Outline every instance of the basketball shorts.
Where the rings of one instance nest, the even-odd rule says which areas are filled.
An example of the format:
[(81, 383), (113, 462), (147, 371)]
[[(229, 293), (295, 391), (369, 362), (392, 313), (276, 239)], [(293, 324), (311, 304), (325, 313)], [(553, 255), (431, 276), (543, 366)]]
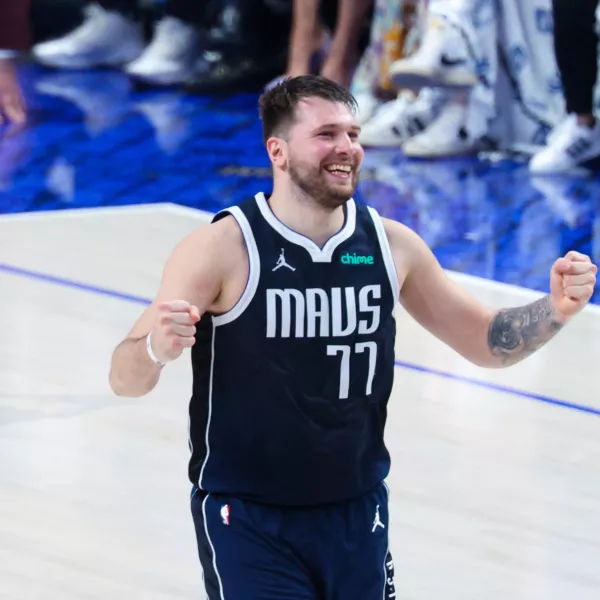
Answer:
[(227, 496), (207, 494), (195, 487), (192, 491), (191, 506), (208, 600), (391, 600), (395, 598), (393, 565), (388, 546), (388, 491), (384, 483), (362, 496), (349, 502), (310, 508), (298, 508), (266, 506)]

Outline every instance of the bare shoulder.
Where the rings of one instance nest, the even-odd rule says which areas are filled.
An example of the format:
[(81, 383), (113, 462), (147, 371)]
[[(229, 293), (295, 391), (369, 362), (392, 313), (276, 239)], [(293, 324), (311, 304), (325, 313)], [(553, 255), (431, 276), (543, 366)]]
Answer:
[(420, 236), (408, 227), (397, 221), (382, 217), (384, 228), (393, 251), (395, 248), (412, 251), (420, 251), (425, 244), (425, 243)]
[(215, 222), (202, 225), (193, 230), (178, 243), (169, 257), (169, 263), (183, 263), (189, 270), (211, 268), (221, 270), (228, 268), (245, 248), (242, 233), (235, 219), (231, 216), (227, 216)]
[(212, 302), (207, 306), (207, 310), (216, 311), (227, 310), (227, 306), (240, 288), (243, 290), (248, 269), (248, 262), (246, 246), (242, 232), (235, 218), (229, 214), (215, 222), (201, 226), (186, 236), (174, 251), (170, 260), (183, 264), (185, 269), (193, 279), (193, 283), (206, 289), (207, 283), (218, 284), (218, 291), (215, 287)]
[(223, 243), (228, 247), (237, 244), (241, 247), (244, 247), (244, 237), (236, 219), (232, 215), (228, 215), (215, 222), (210, 224), (209, 226), (212, 230), (213, 235), (221, 237)]
[(210, 233), (210, 242), (213, 249), (218, 254), (217, 258), (226, 269), (228, 271), (235, 270), (240, 267), (240, 262), (246, 262), (247, 258), (247, 250), (245, 240), (243, 234), (237, 221), (233, 216), (228, 215), (216, 222), (209, 225)]
[(218, 270), (221, 283), (218, 295), (207, 309), (210, 313), (227, 313), (238, 301), (244, 291), (249, 273), (249, 263), (248, 252), (243, 234), (237, 221), (233, 216), (228, 215), (207, 226), (207, 231), (203, 233), (204, 240), (199, 243), (207, 254), (211, 263)]
[(387, 236), (397, 269), (399, 278), (401, 282), (405, 280), (409, 273), (417, 267), (422, 266), (431, 260), (435, 261), (433, 254), (423, 239), (415, 232), (403, 224), (387, 218), (382, 218), (383, 225)]
[(152, 303), (138, 320), (129, 334), (132, 338), (144, 335), (149, 331), (156, 316), (160, 303), (176, 300), (183, 300), (197, 307), (201, 315), (206, 312), (225, 312), (233, 307), (243, 292), (249, 270), (247, 254), (242, 232), (233, 217), (227, 216), (218, 221), (198, 227), (182, 239), (171, 252), (165, 263), (158, 292)]
[(190, 247), (196, 246), (213, 247), (221, 248), (232, 243), (243, 242), (243, 237), (240, 229), (234, 217), (230, 215), (227, 215), (217, 221), (203, 224), (190, 232), (180, 243)]

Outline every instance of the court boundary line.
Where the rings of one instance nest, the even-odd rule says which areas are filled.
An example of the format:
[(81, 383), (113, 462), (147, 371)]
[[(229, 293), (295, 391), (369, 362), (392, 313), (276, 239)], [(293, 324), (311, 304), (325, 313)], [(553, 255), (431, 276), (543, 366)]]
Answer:
[[(584, 413), (600, 416), (600, 410), (590, 406), (570, 402), (506, 386), (473, 378), (395, 359), (395, 367), (423, 373), (493, 390), (501, 393), (536, 401)], [(9, 265), (5, 263), (0, 263), (0, 273), (42, 282), (105, 296), (146, 306), (150, 305), (152, 300), (139, 296), (125, 293), (114, 290), (40, 272)]]

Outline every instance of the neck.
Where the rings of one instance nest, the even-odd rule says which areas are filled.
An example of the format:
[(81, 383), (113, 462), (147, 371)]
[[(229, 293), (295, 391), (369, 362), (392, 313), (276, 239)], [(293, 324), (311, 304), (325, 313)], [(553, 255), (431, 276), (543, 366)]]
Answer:
[(275, 216), (290, 229), (310, 239), (321, 247), (344, 226), (345, 212), (344, 205), (333, 208), (323, 207), (300, 190), (288, 190), (284, 192), (276, 189), (269, 199), (269, 204)]

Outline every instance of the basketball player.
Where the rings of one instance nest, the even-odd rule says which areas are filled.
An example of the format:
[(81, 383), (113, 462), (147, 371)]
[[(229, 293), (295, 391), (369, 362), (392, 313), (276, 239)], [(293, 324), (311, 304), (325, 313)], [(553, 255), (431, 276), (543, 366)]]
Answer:
[(386, 408), (394, 377), (395, 307), (399, 299), (418, 322), (478, 366), (501, 367), (519, 362), (545, 344), (590, 300), (597, 270), (588, 257), (572, 252), (556, 261), (550, 273), (550, 295), (526, 306), (493, 312), (459, 289), (447, 276), (423, 241), (403, 225), (386, 219), (352, 200), (363, 159), (353, 97), (341, 86), (315, 75), (286, 80), (265, 93), (260, 100), (265, 142), (275, 175), (272, 195), (259, 195), (217, 214), (211, 224), (201, 227), (183, 240), (167, 261), (158, 295), (113, 354), (110, 377), (111, 387), (119, 396), (140, 397), (154, 388), (165, 365), (192, 347), (193, 387), (190, 409), (192, 511), (209, 600), (377, 600), (395, 597), (388, 544), (389, 514), (386, 480), (391, 460), (384, 444)]

